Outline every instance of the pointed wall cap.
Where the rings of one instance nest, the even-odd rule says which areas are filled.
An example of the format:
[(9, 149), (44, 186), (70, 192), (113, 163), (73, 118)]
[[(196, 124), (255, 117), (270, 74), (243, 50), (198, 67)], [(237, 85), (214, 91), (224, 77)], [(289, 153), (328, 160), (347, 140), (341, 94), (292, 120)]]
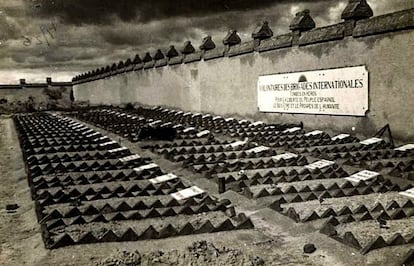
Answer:
[(273, 36), (273, 32), (270, 28), (267, 21), (264, 21), (261, 25), (256, 28), (252, 34), (252, 38), (254, 39), (258, 39), (260, 40), (269, 38)]
[(296, 15), (289, 27), (291, 31), (297, 30), (302, 31), (306, 31), (315, 28), (315, 26), (316, 26), (314, 21), (310, 15), (310, 12), (307, 8), (306, 10), (296, 13)]
[(241, 39), (236, 30), (230, 30), (227, 34), (223, 40), (223, 44), (226, 45), (231, 46), (236, 45), (240, 43), (241, 43)]
[(137, 53), (135, 57), (134, 56), (133, 64), (138, 64), (142, 63), (142, 61), (139, 55)]
[(158, 49), (155, 54), (153, 58), (155, 59), (153, 60), (160, 60), (165, 58), (165, 57), (164, 55), (160, 49)]
[(174, 45), (170, 45), (168, 50), (166, 54), (167, 57), (170, 58), (177, 57), (179, 54)]
[(353, 19), (356, 20), (365, 19), (373, 16), (373, 11), (369, 5), (366, 0), (349, 0), (348, 4), (344, 10), (341, 16), (341, 18), (345, 20), (349, 20)]
[(149, 52), (146, 52), (146, 54), (144, 56), (143, 60), (142, 60), (144, 63), (152, 61), (153, 59)]
[(203, 50), (205, 51), (214, 49), (216, 46), (211, 36), (207, 36), (203, 38), (202, 43), (199, 48), (201, 49), (199, 50)]
[(195, 52), (195, 48), (192, 46), (191, 41), (186, 41), (184, 44), (184, 46), (182, 50), (182, 53), (185, 54), (190, 54)]

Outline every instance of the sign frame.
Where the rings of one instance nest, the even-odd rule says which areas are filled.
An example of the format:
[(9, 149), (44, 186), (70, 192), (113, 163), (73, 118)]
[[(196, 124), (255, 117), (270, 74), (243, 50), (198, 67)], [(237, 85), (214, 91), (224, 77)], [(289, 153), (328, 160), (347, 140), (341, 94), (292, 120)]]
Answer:
[[(360, 117), (366, 117), (369, 112), (370, 108), (370, 76), (369, 71), (366, 65), (352, 65), (348, 66), (325, 68), (299, 71), (281, 72), (259, 75), (257, 81), (256, 93), (256, 97), (257, 110), (262, 113), (292, 114), (290, 115), (298, 114), (312, 115), (335, 116)], [(351, 69), (353, 68), (363, 68), (364, 73), (366, 73), (366, 85), (360, 89), (366, 90), (366, 96), (361, 101), (362, 109), (359, 113), (353, 112), (329, 112), (329, 110), (317, 111), (308, 111), (310, 112), (296, 110), (292, 109), (284, 110), (283, 111), (278, 109), (272, 110), (268, 110), (268, 108), (261, 108), (260, 97), (260, 78), (265, 77), (279, 75), (298, 75), (300, 76), (306, 73), (311, 73), (336, 70), (340, 71), (341, 70)]]

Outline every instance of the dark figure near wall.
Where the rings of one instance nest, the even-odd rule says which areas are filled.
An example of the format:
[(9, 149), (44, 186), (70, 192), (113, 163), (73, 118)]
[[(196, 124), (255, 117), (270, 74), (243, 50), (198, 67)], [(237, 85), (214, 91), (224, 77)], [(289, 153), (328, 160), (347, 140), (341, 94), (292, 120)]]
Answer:
[(177, 134), (177, 132), (174, 128), (170, 127), (161, 127), (145, 126), (140, 129), (138, 133), (138, 140), (164, 140), (171, 141), (175, 139)]

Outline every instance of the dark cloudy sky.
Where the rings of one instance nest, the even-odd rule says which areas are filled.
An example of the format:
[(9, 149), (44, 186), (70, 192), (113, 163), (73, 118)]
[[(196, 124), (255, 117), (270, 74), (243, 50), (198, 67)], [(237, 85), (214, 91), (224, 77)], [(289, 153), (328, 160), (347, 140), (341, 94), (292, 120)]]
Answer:
[[(253, 30), (262, 20), (267, 20), (275, 34), (281, 34), (289, 31), (288, 26), (295, 13), (306, 8), (310, 10), (318, 27), (341, 22), (340, 15), (348, 0), (250, 0), (153, 0), (149, 1), (143, 0), (0, 0), (0, 83), (15, 83), (21, 78), (25, 78), (30, 82), (44, 81), (46, 76), (50, 76), (55, 80), (68, 81), (78, 73), (134, 57), (136, 53), (143, 55), (147, 50), (152, 52), (157, 48), (166, 49), (171, 43), (181, 48), (185, 40), (191, 40), (194, 46), (198, 47), (203, 37), (211, 34), (216, 44), (220, 44), (228, 29), (237, 29), (243, 41), (249, 40)], [(414, 0), (368, 0), (376, 15), (383, 14), (414, 7)]]

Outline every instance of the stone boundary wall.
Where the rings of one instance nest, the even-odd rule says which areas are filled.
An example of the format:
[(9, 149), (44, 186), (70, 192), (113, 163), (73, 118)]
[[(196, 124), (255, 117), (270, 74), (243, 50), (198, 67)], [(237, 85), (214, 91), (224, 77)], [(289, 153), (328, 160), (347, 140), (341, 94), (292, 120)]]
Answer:
[(25, 79), (21, 79), (19, 84), (0, 84), (0, 114), (3, 114), (19, 112), (29, 112), (56, 109), (67, 109), (71, 108), (73, 99), (72, 86), (72, 82), (53, 82), (51, 78), (47, 78), (45, 83), (26, 83)]
[[(158, 49), (154, 54), (146, 53), (142, 58), (137, 54), (133, 60), (130, 59), (82, 74), (73, 79), (75, 101), (88, 101), (92, 104), (114, 104), (137, 103), (148, 105), (159, 105), (192, 111), (210, 112), (221, 115), (231, 115), (261, 120), (269, 122), (293, 122), (303, 121), (307, 127), (346, 132), (360, 133), (369, 136), (386, 124), (390, 124), (394, 137), (403, 141), (414, 141), (414, 117), (414, 96), (412, 87), (414, 75), (412, 66), (413, 48), (414, 9), (405, 10), (372, 18), (372, 11), (364, 0), (351, 0), (342, 15), (343, 22), (333, 25), (317, 28), (308, 10), (297, 13), (290, 26), (290, 32), (275, 37), (266, 21), (252, 33), (252, 41), (242, 43), (236, 31), (231, 30), (223, 41), (225, 48), (217, 48), (210, 36), (204, 38), (198, 51), (187, 41), (179, 52), (172, 45), (165, 51)], [(269, 113), (257, 112), (257, 79), (261, 75), (343, 67), (365, 65), (369, 72), (369, 110), (365, 117)]]

